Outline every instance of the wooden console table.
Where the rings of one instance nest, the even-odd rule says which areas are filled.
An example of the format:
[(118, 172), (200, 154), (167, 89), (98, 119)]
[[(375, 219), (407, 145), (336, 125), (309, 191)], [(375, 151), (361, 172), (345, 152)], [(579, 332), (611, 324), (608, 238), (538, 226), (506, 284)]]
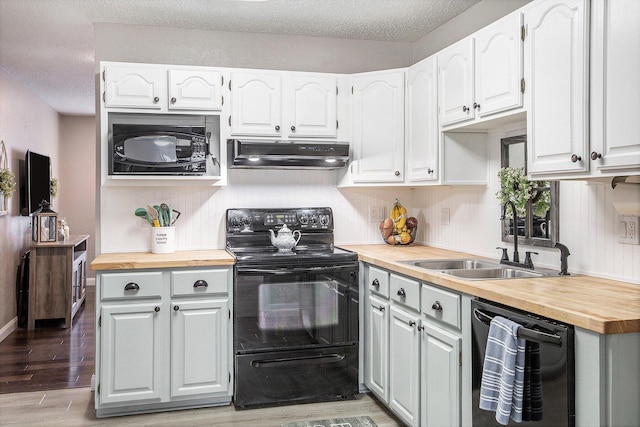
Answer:
[(28, 320), (27, 329), (34, 329), (36, 320), (65, 318), (65, 328), (71, 327), (73, 318), (84, 301), (86, 288), (87, 250), (88, 235), (72, 235), (65, 241), (34, 243), (30, 249), (31, 253), (29, 275), (29, 287)]

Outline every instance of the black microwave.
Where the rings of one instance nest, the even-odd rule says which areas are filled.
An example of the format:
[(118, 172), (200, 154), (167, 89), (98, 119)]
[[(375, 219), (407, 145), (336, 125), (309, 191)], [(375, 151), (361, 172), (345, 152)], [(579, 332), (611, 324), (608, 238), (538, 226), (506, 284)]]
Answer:
[(211, 175), (217, 161), (214, 146), (219, 139), (219, 116), (135, 114), (114, 114), (109, 116), (109, 175)]

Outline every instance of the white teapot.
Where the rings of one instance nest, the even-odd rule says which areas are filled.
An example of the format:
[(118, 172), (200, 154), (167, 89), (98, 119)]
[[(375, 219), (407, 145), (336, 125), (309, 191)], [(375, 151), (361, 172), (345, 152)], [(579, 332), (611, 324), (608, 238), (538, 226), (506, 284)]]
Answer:
[(273, 230), (269, 230), (271, 235), (271, 244), (277, 248), (279, 252), (290, 252), (292, 248), (296, 246), (299, 241), (301, 237), (301, 233), (298, 229), (292, 232), (285, 223), (278, 233), (277, 238)]

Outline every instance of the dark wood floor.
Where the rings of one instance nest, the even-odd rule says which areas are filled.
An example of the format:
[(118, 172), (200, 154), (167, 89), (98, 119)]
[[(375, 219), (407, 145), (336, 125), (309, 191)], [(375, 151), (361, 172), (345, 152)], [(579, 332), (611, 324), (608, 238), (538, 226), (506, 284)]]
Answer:
[(95, 318), (95, 287), (88, 286), (84, 305), (75, 316), (72, 328), (62, 328), (63, 321), (39, 321), (35, 330), (29, 331), (20, 327), (0, 343), (0, 394), (83, 387), (89, 387), (94, 368)]

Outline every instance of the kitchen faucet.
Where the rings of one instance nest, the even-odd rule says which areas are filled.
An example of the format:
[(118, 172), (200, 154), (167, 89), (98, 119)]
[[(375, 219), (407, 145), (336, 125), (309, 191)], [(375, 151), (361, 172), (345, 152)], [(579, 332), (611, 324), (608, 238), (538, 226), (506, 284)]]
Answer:
[[(506, 201), (502, 208), (502, 214), (500, 218), (503, 221), (506, 217), (506, 210), (508, 205), (510, 205), (512, 209), (513, 221), (513, 238), (514, 246), (513, 259), (512, 263), (519, 263), (518, 242), (518, 232), (517, 228), (518, 224), (518, 220), (517, 213), (515, 205), (512, 201)], [(508, 256), (506, 260), (505, 259), (504, 253), (500, 263), (508, 263)]]
[(570, 273), (568, 273), (568, 265), (567, 258), (570, 254), (569, 249), (564, 245), (560, 243), (555, 243), (555, 247), (559, 249), (561, 253), (561, 265), (559, 275), (570, 275)]
[(524, 263), (519, 263), (518, 240), (518, 233), (517, 229), (518, 219), (515, 205), (512, 201), (508, 201), (503, 205), (501, 218), (499, 219), (504, 220), (506, 217), (506, 210), (508, 205), (510, 205), (512, 209), (514, 228), (513, 226), (514, 232), (513, 234), (514, 238), (514, 247), (513, 260), (510, 262), (507, 252), (507, 248), (499, 247), (495, 248), (502, 250), (502, 255), (500, 261), (501, 264), (516, 266), (530, 269), (534, 269), (534, 265), (531, 258), (531, 254), (538, 254), (537, 252), (527, 251), (526, 254)]

